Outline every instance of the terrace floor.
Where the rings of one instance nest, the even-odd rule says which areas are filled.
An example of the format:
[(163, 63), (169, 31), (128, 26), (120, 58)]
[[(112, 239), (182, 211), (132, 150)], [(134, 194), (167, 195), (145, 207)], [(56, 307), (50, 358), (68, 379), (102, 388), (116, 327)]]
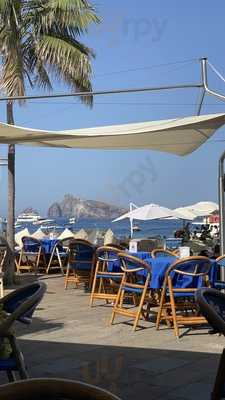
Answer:
[[(162, 399), (172, 400), (209, 399), (217, 367), (219, 356), (225, 343), (223, 337), (209, 335), (207, 329), (189, 331), (178, 341), (175, 337), (173, 331), (166, 327), (157, 332), (153, 322), (142, 322), (143, 329), (133, 332), (129, 324), (121, 323), (124, 319), (116, 318), (116, 324), (112, 326), (108, 324), (111, 313), (111, 307), (99, 305), (93, 308), (88, 307), (89, 295), (81, 289), (73, 289), (72, 285), (66, 292), (63, 286), (63, 278), (59, 275), (39, 276), (47, 285), (47, 292), (35, 314), (31, 327), (17, 325), (17, 335), (32, 377), (59, 377), (80, 380), (106, 388), (122, 398), (131, 400), (139, 398), (151, 400)], [(1, 374), (0, 379), (1, 384), (5, 381), (5, 377)]]

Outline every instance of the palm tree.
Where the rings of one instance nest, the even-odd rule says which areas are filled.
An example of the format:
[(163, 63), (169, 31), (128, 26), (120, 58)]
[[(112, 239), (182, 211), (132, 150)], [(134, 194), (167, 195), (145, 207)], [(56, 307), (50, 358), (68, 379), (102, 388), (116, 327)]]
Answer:
[[(67, 87), (73, 90), (86, 91), (91, 91), (91, 61), (94, 56), (94, 52), (80, 41), (80, 37), (87, 32), (89, 25), (100, 21), (95, 9), (88, 0), (0, 0), (0, 62), (1, 66), (0, 75), (0, 88), (9, 96), (24, 96), (28, 87), (38, 87), (44, 89), (51, 90), (53, 77), (65, 83)], [(8, 220), (7, 237), (11, 253), (10, 261), (6, 273), (6, 282), (12, 283), (14, 276), (14, 233), (15, 201), (15, 145), (9, 145), (8, 150)], [(7, 102), (7, 120), (8, 124), (14, 124), (13, 107), (13, 102)], [(92, 96), (80, 98), (88, 105), (92, 105)]]

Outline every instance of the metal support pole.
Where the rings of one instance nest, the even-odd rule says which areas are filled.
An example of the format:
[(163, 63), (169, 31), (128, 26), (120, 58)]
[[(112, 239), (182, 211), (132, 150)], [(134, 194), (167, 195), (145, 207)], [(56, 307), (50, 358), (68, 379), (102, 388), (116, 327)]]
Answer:
[[(224, 193), (225, 189), (224, 174), (224, 169), (225, 151), (224, 151), (219, 160), (219, 180), (218, 184), (219, 190), (219, 206), (220, 226), (220, 252), (222, 256), (225, 252), (225, 202)], [(222, 279), (225, 280), (225, 271), (223, 268), (222, 271)]]
[[(224, 170), (225, 151), (224, 151), (221, 156), (219, 160), (219, 166), (218, 187), (219, 207), (220, 239), (220, 253), (222, 256), (225, 252), (225, 202), (224, 193), (225, 189)], [(207, 58), (203, 58), (201, 59), (202, 71), (202, 79), (205, 91), (208, 94), (218, 98), (221, 100), (225, 101), (225, 96), (221, 94), (211, 90), (208, 86), (207, 67)], [(222, 269), (221, 274), (221, 278), (224, 282), (225, 278), (225, 270), (223, 269)]]
[(221, 100), (225, 101), (225, 95), (223, 95), (214, 91), (210, 89), (209, 90), (208, 84), (207, 67), (207, 58), (201, 58), (200, 61), (201, 61), (202, 69), (202, 73), (203, 85), (206, 93), (215, 97), (219, 98)]
[(194, 83), (193, 84), (189, 84), (171, 85), (155, 87), (136, 88), (126, 89), (121, 89), (97, 91), (83, 92), (67, 93), (48, 95), (39, 95), (17, 96), (10, 96), (0, 97), (0, 101), (12, 101), (20, 100), (45, 99), (56, 98), (79, 97), (93, 96), (102, 95), (107, 95), (122, 94), (137, 93), (167, 90), (189, 89), (196, 88), (204, 88), (202, 83), (198, 84)]
[(206, 92), (205, 87), (207, 83), (207, 67), (206, 69), (207, 58), (202, 58), (200, 59), (201, 67), (201, 77), (203, 90), (202, 91), (198, 108), (197, 115), (199, 116), (201, 113), (201, 111), (203, 104)]

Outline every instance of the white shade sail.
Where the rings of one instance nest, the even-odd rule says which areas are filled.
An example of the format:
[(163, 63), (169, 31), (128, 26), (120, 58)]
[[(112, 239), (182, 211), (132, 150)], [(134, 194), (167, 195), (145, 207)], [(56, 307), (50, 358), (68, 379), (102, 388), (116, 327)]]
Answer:
[(155, 204), (149, 204), (138, 208), (123, 215), (114, 220), (113, 222), (117, 222), (127, 218), (137, 220), (143, 220), (141, 221), (160, 219), (165, 218), (172, 217), (180, 219), (187, 219), (185, 216), (180, 213), (177, 212), (165, 207)]
[(48, 131), (24, 128), (0, 123), (0, 143), (11, 144), (21, 144), (31, 146), (40, 146), (74, 148), (97, 149), (148, 149), (166, 152), (181, 155), (185, 155), (192, 152), (211, 137), (218, 128), (225, 124), (225, 114), (212, 114), (165, 120), (100, 127), (62, 131)]

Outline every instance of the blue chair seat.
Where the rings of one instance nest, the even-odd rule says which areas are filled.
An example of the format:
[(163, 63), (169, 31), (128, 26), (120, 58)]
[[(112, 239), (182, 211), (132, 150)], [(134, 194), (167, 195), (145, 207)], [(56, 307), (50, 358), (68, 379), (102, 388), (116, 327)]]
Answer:
[(16, 362), (14, 358), (12, 357), (10, 357), (6, 359), (0, 359), (0, 371), (16, 371), (18, 368), (16, 364)]
[(116, 276), (111, 273), (107, 273), (107, 272), (105, 273), (97, 274), (96, 277), (99, 278), (107, 278), (115, 280), (120, 280), (122, 276), (122, 273), (121, 276)]
[(143, 292), (143, 288), (133, 288), (128, 286), (124, 286), (123, 285), (122, 290), (125, 290), (126, 292), (141, 293)]
[[(195, 291), (191, 292), (184, 292), (186, 291), (182, 292), (182, 291), (180, 292), (173, 292), (175, 298), (176, 297), (194, 297), (195, 295)], [(166, 295), (169, 297), (169, 292), (167, 289)]]
[(27, 252), (23, 252), (23, 256), (31, 256), (32, 255), (37, 256), (38, 254), (38, 252), (26, 251)]
[(225, 282), (221, 281), (215, 281), (213, 286), (215, 287), (213, 288), (220, 289), (224, 289), (225, 287)]
[(59, 253), (60, 257), (64, 257), (68, 256), (68, 253), (64, 252), (59, 252), (58, 255)]
[(91, 270), (92, 266), (92, 264), (88, 262), (86, 263), (79, 263), (79, 262), (78, 260), (75, 264), (71, 264), (69, 265), (70, 269), (72, 269), (82, 271), (87, 271)]

